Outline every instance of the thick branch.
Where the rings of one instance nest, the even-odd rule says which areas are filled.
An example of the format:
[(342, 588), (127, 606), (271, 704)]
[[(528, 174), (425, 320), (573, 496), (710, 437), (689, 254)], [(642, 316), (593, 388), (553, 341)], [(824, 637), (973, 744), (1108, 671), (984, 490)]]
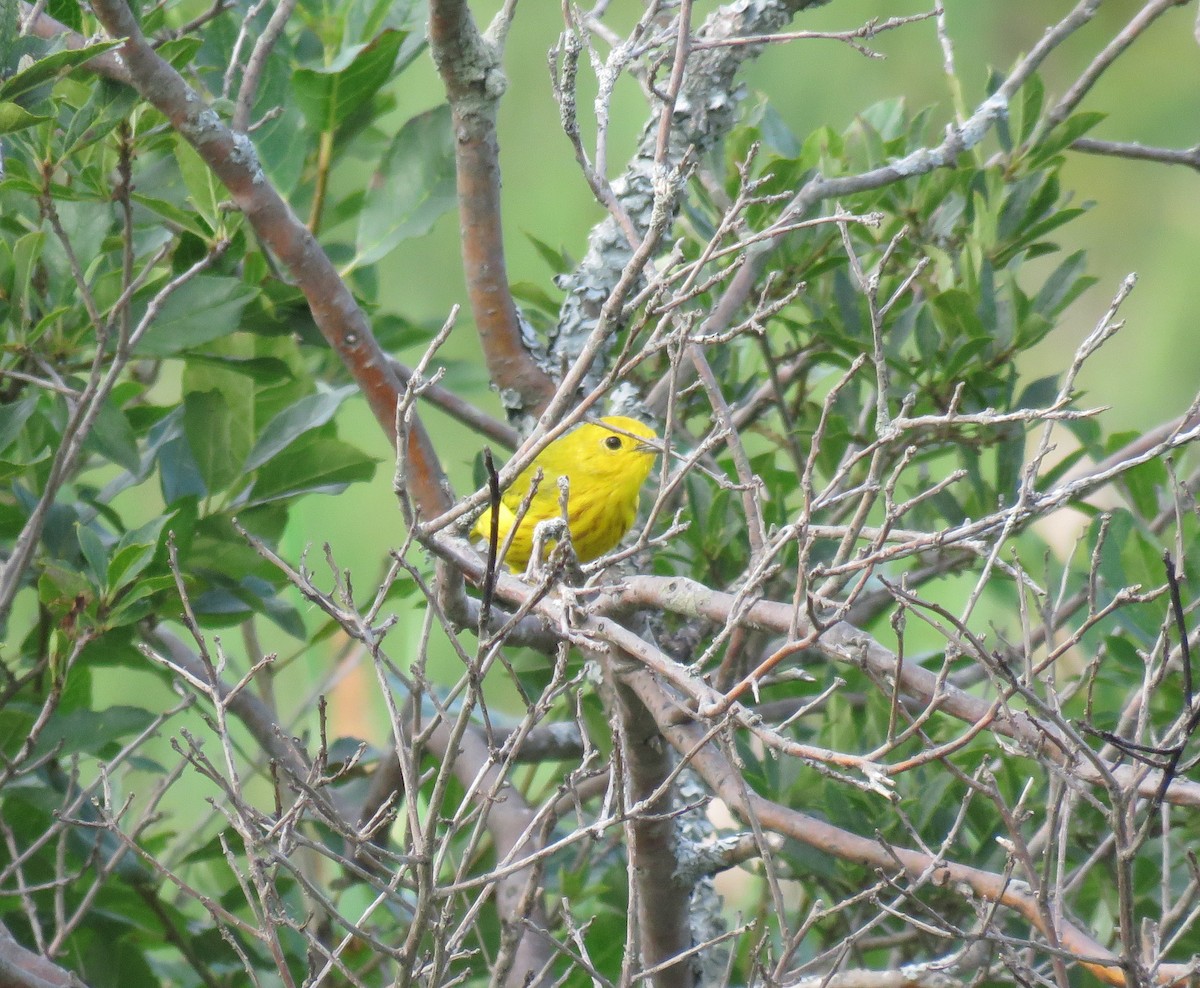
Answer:
[(433, 0), (430, 5), (429, 33), (432, 53), (443, 81), (451, 108), (454, 130), (461, 245), (468, 295), (487, 366), (494, 384), (514, 407), (543, 406), (553, 393), (553, 383), (532, 358), (507, 280), (500, 202), (499, 148), (496, 132), (496, 106), (507, 84), (499, 62), (499, 46), (480, 35), (465, 0)]
[[(655, 188), (663, 172), (677, 166), (690, 148), (703, 154), (729, 133), (736, 119), (737, 73), (744, 62), (756, 57), (763, 50), (762, 45), (703, 47), (730, 39), (768, 34), (790, 21), (798, 11), (824, 5), (829, 0), (752, 0), (719, 8), (696, 32), (695, 44), (670, 119), (671, 126), (665, 154), (660, 154), (660, 107), (652, 107), (634, 153), (621, 176), (611, 183), (621, 217), (628, 217), (639, 237), (644, 237), (651, 226), (656, 199)], [(582, 351), (602, 309), (623, 276), (635, 250), (617, 218), (611, 215), (592, 229), (587, 254), (566, 281), (567, 294), (551, 345), (554, 363), (573, 363)], [(594, 368), (589, 382), (596, 383), (603, 369)]]
[(4, 926), (0, 924), (0, 985), (4, 988), (86, 988), (85, 983), (76, 975), (57, 966), (47, 959), (21, 946)]
[[(655, 721), (636, 693), (618, 679), (614, 684), (628, 781), (628, 799), (631, 804), (653, 799), (628, 825), (632, 839), (628, 850), (634, 880), (637, 884), (637, 911), (643, 966), (653, 968), (686, 951), (692, 945), (689, 921), (689, 889), (681, 883), (678, 867), (676, 821), (670, 813), (672, 786), (663, 791), (664, 784), (670, 779), (674, 761)], [(655, 976), (654, 988), (690, 988), (693, 979), (688, 962), (668, 965)]]

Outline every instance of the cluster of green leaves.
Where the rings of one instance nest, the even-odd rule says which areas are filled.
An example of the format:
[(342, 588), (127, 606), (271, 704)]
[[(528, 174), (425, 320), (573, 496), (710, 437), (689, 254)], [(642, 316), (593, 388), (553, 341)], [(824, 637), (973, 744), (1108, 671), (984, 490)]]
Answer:
[[(1061, 373), (1024, 383), (1017, 361), (1041, 341), (1071, 303), (1092, 284), (1079, 251), (1050, 266), (1029, 263), (1058, 250), (1050, 235), (1081, 212), (1060, 187), (1061, 147), (1097, 121), (1095, 115), (1072, 118), (1045, 135), (1037, 135), (1040, 84), (1012, 120), (1016, 141), (993, 155), (981, 148), (962, 155), (956, 165), (845, 197), (839, 204), (851, 215), (879, 217), (879, 224), (849, 223), (850, 243), (864, 272), (878, 275), (878, 304), (887, 303), (923, 262), (925, 268), (885, 313), (880, 328), (887, 375), (886, 405), (890, 414), (915, 416), (1045, 407), (1055, 398)], [(799, 450), (808, 450), (828, 390), (858, 356), (873, 352), (874, 340), (867, 299), (851, 271), (838, 227), (827, 223), (794, 232), (771, 262), (777, 296), (803, 282), (805, 290), (769, 328), (763, 340), (748, 340), (712, 353), (730, 402), (742, 400), (764, 382), (772, 363), (799, 359), (801, 369), (784, 393), (788, 405), (759, 421), (758, 430), (776, 439), (789, 432)], [(754, 160), (755, 194), (767, 200), (746, 210), (748, 226), (759, 230), (776, 220), (776, 197), (799, 189), (817, 172), (828, 178), (858, 175), (884, 166), (931, 145), (931, 111), (910, 113), (901, 99), (864, 109), (844, 135), (823, 126), (802, 141), (788, 133), (766, 105), (726, 148), (727, 195), (737, 195), (737, 163), (745, 160), (752, 144), (766, 141)], [(1025, 450), (1021, 431), (959, 425), (929, 435), (907, 434), (890, 454), (888, 465), (896, 462), (909, 441), (920, 446), (919, 459), (938, 477), (960, 466), (971, 473), (971, 484), (937, 501), (910, 521), (925, 527), (987, 514), (1014, 495)], [(875, 436), (878, 376), (869, 364), (848, 382), (833, 405), (818, 459), (818, 482), (832, 475), (846, 448), (866, 446)], [(795, 489), (796, 457), (786, 457), (762, 475), (771, 491)], [(769, 521), (784, 523), (796, 512), (796, 497), (771, 499)], [(715, 211), (688, 214), (701, 242), (715, 232)], [(1094, 429), (1080, 427), (1081, 439), (1095, 452)], [(846, 477), (846, 488), (862, 480), (861, 469)], [(699, 415), (705, 399), (698, 394), (693, 400)], [(899, 489), (916, 494), (917, 483)], [(893, 242), (885, 268), (878, 268)]]
[[(878, 278), (877, 305), (889, 304), (879, 326), (886, 375), (883, 401), (890, 415), (929, 416), (1043, 408), (1055, 402), (1065, 367), (1030, 381), (1020, 363), (1091, 284), (1081, 250), (1058, 259), (1053, 234), (1084, 211), (1060, 185), (1065, 147), (1098, 121), (1099, 114), (1080, 114), (1043, 133), (1043, 88), (1035, 77), (1019, 94), (997, 144), (962, 154), (955, 165), (844, 197), (838, 205), (849, 214), (878, 221), (847, 223), (848, 238), (862, 271)], [(873, 353), (875, 342), (868, 301), (852, 270), (838, 226), (826, 222), (793, 231), (770, 259), (773, 298), (804, 285), (801, 295), (764, 329), (707, 353), (732, 407), (770, 383), (781, 364), (790, 363), (795, 371), (742, 436), (755, 472), (765, 484), (764, 515), (769, 526), (794, 520), (805, 496), (798, 485), (819, 422), (823, 426), (813, 483), (819, 492), (836, 473), (848, 450), (864, 449), (876, 439), (880, 376), (870, 360), (843, 382), (854, 360)], [(703, 182), (686, 208), (688, 259), (694, 259), (716, 232), (724, 205), (740, 194), (743, 173), (756, 183), (740, 234), (767, 228), (778, 220), (780, 206), (816, 174), (835, 179), (869, 173), (938, 143), (932, 110), (911, 113), (903, 100), (890, 100), (862, 111), (844, 134), (823, 126), (803, 139), (789, 131), (767, 102), (757, 107), (724, 147), (725, 202), (707, 196)], [(887, 478), (912, 444), (918, 452), (896, 486), (895, 500), (912, 497), (955, 470), (966, 471), (966, 480), (914, 507), (902, 524), (931, 531), (987, 515), (1015, 498), (1026, 453), (1026, 430), (1019, 425), (988, 426), (960, 423), (907, 431), (885, 446), (875, 468)], [(700, 574), (716, 586), (736, 582), (747, 560), (746, 540), (727, 535), (744, 527), (745, 512), (738, 492), (713, 487), (697, 477), (687, 487), (690, 515), (708, 522), (691, 528), (662, 569), (701, 564)], [(1102, 452), (1094, 422), (1068, 423), (1080, 445), (1038, 478), (1044, 488), (1084, 457)], [(697, 389), (678, 405), (701, 432), (709, 416), (707, 397)], [(812, 518), (816, 524), (837, 523), (854, 510), (858, 499), (835, 499), (837, 506)], [(840, 479), (839, 490), (853, 490), (864, 481), (872, 458), (864, 457)], [(692, 301), (699, 312), (710, 308), (721, 284)], [(825, 417), (821, 411), (836, 381), (840, 388)], [(821, 203), (804, 220), (833, 212)], [(786, 575), (776, 592), (789, 596)]]
[[(252, 550), (233, 522), (272, 546), (278, 543), (300, 498), (334, 494), (375, 477), (377, 460), (340, 435), (339, 418), (357, 394), (313, 324), (301, 293), (281, 277), (198, 154), (131, 90), (87, 72), (84, 62), (117, 46), (98, 42), (77, 51), (16, 32), (14, 3), (0, 17), (0, 127), (4, 156), (0, 201), (0, 538), (5, 558), (41, 502), (49, 507), (0, 640), (0, 744), (5, 770), (0, 809), (19, 851), (30, 848), (22, 874), (41, 890), (18, 897), (12, 873), (4, 872), (0, 919), (26, 943), (36, 942), (24, 913), (31, 903), (54, 930), (56, 868), (68, 877), (61, 894), (68, 912), (89, 901), (90, 867), (115, 850), (81, 825), (66, 842), (39, 840), (56, 826), (54, 813), (155, 719), (151, 699), (108, 707), (92, 688), (97, 668), (156, 669), (137, 649), (148, 628), (181, 610), (168, 550), (173, 545), (189, 601), (202, 627), (217, 628), (264, 619), (303, 643), (312, 634), (279, 572)], [(265, 172), (283, 195), (340, 234), (326, 239), (368, 308), (376, 303), (372, 263), (405, 238), (422, 234), (453, 202), (453, 161), (447, 110), (435, 109), (386, 132), (379, 123), (395, 105), (388, 88), (425, 46), (418, 5), (376, 1), (331, 5), (305, 1), (268, 60), (254, 107), (254, 142)], [(158, 881), (124, 865), (103, 886), (60, 951), (92, 985), (157, 985), (180, 964), (163, 958), (164, 932), (202, 939), (203, 910), (183, 914), (145, 891)], [(166, 39), (157, 50), (225, 114), (243, 73), (228, 71), (237, 49), (243, 64), (272, 11), (243, 26), (240, 16), (221, 16), (180, 37), (170, 29), (209, 12), (209, 4), (163, 4), (146, 12), (142, 30)], [(328, 172), (346, 161), (366, 161), (375, 173), (368, 187), (340, 198), (318, 193)], [(383, 344), (395, 347), (426, 335), (393, 313), (377, 314)], [(73, 2), (50, 1), (47, 12), (86, 36), (97, 30)], [(217, 896), (250, 922), (254, 917), (230, 872)], [(206, 955), (211, 971), (242, 970), (235, 954), (224, 948)], [(121, 763), (161, 777), (166, 769), (141, 755)], [(173, 824), (143, 837), (159, 850), (170, 841)], [(269, 971), (275, 960), (253, 943), (242, 946)], [(297, 974), (304, 970), (303, 939), (291, 938)], [(145, 321), (130, 353), (125, 344)]]

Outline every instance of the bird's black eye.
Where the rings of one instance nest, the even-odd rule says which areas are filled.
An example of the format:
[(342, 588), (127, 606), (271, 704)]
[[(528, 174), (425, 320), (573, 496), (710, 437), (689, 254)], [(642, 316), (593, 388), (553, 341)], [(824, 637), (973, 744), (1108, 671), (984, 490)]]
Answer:
[(620, 449), (622, 445), (622, 438), (616, 435), (611, 435), (605, 438), (604, 443), (609, 450), (615, 451)]

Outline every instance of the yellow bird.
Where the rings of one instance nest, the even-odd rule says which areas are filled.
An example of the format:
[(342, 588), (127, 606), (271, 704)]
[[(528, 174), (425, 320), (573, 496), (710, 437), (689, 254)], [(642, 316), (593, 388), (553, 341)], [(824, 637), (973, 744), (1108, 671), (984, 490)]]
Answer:
[[(646, 440), (658, 440), (656, 433), (646, 425), (629, 417), (606, 417), (595, 423), (584, 423), (548, 445), (502, 495), (499, 510), (499, 545), (503, 545), (515, 522), (518, 509), (528, 495), (535, 473), (540, 469), (543, 475), (504, 560), (512, 569), (526, 568), (532, 552), (534, 531), (539, 522), (562, 518), (558, 477), (568, 478), (567, 521), (575, 554), (582, 563), (592, 560), (614, 548), (634, 523), (640, 493), (658, 450)], [(489, 539), (492, 511), (490, 506), (472, 527), (472, 537)]]

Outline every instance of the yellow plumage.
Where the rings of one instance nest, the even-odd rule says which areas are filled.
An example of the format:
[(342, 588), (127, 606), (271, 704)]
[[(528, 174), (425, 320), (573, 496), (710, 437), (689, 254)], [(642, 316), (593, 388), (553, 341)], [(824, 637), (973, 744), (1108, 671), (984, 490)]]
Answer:
[[(534, 530), (541, 521), (560, 518), (558, 477), (568, 477), (569, 485), (567, 516), (572, 543), (579, 561), (592, 561), (615, 547), (633, 524), (637, 511), (640, 490), (651, 469), (658, 450), (644, 441), (658, 438), (652, 429), (633, 418), (608, 416), (597, 423), (585, 423), (549, 444), (502, 495), (499, 510), (499, 542), (502, 546), (515, 521), (520, 505), (527, 496), (537, 469), (544, 475), (517, 530), (504, 562), (514, 569), (526, 567), (532, 551)], [(489, 539), (492, 512), (490, 507), (472, 527), (472, 537)]]

